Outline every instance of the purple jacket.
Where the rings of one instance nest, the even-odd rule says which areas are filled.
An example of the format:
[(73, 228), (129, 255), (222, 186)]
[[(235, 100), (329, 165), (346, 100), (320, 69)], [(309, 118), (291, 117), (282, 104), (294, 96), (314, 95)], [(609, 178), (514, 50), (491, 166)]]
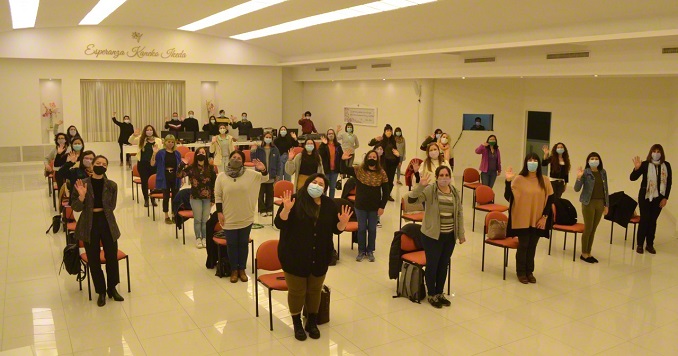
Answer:
[[(476, 147), (475, 153), (482, 155), (481, 162), (479, 169), (482, 172), (487, 173), (488, 169), (489, 161), (489, 150), (485, 146), (481, 144), (477, 149)], [(501, 164), (501, 156), (500, 151), (497, 147), (495, 150), (497, 157), (497, 171), (502, 171)]]

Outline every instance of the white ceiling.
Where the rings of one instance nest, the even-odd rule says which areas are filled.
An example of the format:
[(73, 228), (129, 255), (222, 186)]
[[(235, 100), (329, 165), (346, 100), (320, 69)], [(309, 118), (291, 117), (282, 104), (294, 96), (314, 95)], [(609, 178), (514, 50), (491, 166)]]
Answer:
[[(360, 56), (391, 57), (417, 51), (433, 53), (452, 48), (485, 44), (490, 49), (498, 43), (514, 43), (516, 47), (521, 47), (528, 41), (545, 41), (559, 39), (559, 43), (577, 43), (588, 36), (607, 36), (606, 40), (618, 40), (628, 33), (647, 33), (648, 38), (653, 37), (652, 31), (678, 31), (678, 0), (483, 0), (441, 0), (433, 3), (311, 27), (283, 34), (247, 41), (251, 44), (268, 50), (280, 56), (283, 62), (298, 63), (326, 62)], [(129, 0), (103, 22), (100, 26), (147, 27), (172, 30), (241, 3), (246, 0)], [(375, 0), (290, 0), (284, 3), (196, 32), (202, 34), (226, 38), (230, 36), (309, 16), (371, 2)], [(76, 26), (98, 0), (41, 0), (36, 23), (37, 28)], [(8, 0), (0, 0), (0, 32), (12, 31)]]

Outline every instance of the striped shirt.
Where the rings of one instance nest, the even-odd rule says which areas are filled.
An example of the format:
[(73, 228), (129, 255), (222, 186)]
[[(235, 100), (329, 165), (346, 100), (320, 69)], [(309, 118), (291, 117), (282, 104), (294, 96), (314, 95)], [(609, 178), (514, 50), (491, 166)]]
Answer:
[(440, 218), (440, 232), (445, 233), (454, 232), (454, 197), (452, 193), (445, 193), (438, 189), (437, 191), (439, 204)]

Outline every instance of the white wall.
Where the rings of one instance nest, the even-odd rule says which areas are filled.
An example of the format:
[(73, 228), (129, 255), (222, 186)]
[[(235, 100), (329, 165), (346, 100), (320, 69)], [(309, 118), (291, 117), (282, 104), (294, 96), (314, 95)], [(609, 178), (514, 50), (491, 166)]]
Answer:
[(282, 70), (282, 113), (283, 117), (282, 124), (293, 128), (298, 126), (298, 119), (305, 110), (303, 109), (304, 83), (293, 80), (293, 69), (284, 67)]

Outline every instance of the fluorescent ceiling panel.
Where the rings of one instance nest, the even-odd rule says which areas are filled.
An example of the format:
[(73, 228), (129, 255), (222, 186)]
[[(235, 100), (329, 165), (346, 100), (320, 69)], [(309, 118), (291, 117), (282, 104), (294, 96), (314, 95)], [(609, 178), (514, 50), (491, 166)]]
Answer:
[(92, 9), (81, 21), (78, 25), (97, 25), (101, 22), (117, 9), (121, 5), (127, 0), (100, 0)]
[(179, 30), (190, 31), (196, 31), (219, 24), (244, 15), (281, 3), (288, 0), (252, 0), (244, 3), (214, 14), (190, 24), (178, 28)]
[(383, 12), (395, 10), (402, 8), (434, 2), (438, 0), (383, 0), (370, 3), (312, 16), (253, 31), (233, 36), (230, 38), (241, 40), (248, 40), (288, 32), (313, 26), (367, 15)]
[(39, 6), (39, 0), (9, 0), (10, 9), (12, 20), (13, 29), (31, 28), (35, 26), (35, 23)]

